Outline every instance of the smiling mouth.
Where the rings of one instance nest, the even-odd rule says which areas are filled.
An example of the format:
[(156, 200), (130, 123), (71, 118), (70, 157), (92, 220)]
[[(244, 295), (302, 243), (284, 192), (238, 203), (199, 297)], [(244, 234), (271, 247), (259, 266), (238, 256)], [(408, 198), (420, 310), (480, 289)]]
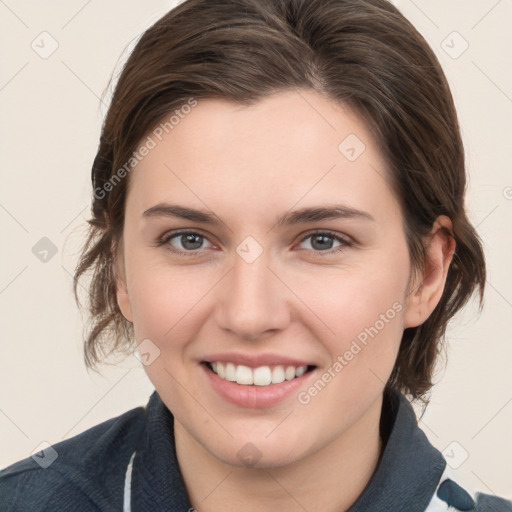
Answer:
[(204, 362), (208, 369), (222, 379), (242, 385), (269, 386), (298, 378), (316, 368), (316, 366), (310, 365), (296, 366), (284, 365), (261, 366), (256, 368), (252, 368), (242, 365), (237, 365), (233, 363), (217, 362)]

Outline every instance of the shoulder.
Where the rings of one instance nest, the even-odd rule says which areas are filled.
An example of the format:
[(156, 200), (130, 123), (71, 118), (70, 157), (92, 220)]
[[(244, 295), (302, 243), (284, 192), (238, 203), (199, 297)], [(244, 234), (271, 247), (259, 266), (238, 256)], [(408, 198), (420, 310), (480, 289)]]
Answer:
[(483, 512), (512, 512), (512, 501), (504, 498), (477, 491), (463, 484), (454, 476), (454, 472), (447, 466), (439, 483), (430, 503), (425, 512), (437, 512), (443, 510)]
[(43, 450), (0, 471), (0, 492), (3, 506), (2, 511), (13, 512), (29, 510), (33, 512), (52, 510), (80, 512), (98, 510), (117, 510), (121, 509), (125, 471), (129, 460), (144, 427), (146, 411), (144, 407), (139, 407), (95, 426), (76, 436), (48, 447)]
[[(512, 512), (512, 500), (481, 492), (465, 484), (440, 451), (433, 446), (419, 426), (415, 413), (409, 401), (402, 394), (390, 392), (387, 396), (388, 400), (386, 404), (387, 417), (381, 418), (381, 427), (384, 434), (391, 431), (390, 440), (395, 442), (394, 455), (400, 459), (399, 481), (401, 486), (405, 481), (414, 486), (419, 483), (416, 495), (423, 489), (427, 489), (427, 482), (429, 491), (425, 499), (430, 500), (424, 512), (459, 511), (484, 512)], [(419, 463), (415, 466), (410, 463), (411, 453), (415, 453), (413, 458)]]
[(476, 493), (476, 503), (475, 512), (512, 512), (512, 500), (502, 498), (495, 496), (482, 493)]

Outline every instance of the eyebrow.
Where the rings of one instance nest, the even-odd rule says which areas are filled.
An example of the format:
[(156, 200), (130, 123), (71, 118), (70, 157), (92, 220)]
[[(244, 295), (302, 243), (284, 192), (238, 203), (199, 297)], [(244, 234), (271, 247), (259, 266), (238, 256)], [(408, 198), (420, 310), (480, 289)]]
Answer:
[[(319, 207), (309, 207), (285, 213), (277, 219), (276, 225), (280, 227), (285, 226), (289, 226), (311, 222), (343, 218), (355, 218), (373, 221), (375, 220), (373, 216), (367, 212), (343, 205), (335, 205), (327, 207), (323, 206)], [(216, 215), (208, 211), (195, 209), (179, 205), (163, 203), (160, 203), (143, 212), (143, 217), (163, 217), (178, 218), (217, 226), (223, 223)]]

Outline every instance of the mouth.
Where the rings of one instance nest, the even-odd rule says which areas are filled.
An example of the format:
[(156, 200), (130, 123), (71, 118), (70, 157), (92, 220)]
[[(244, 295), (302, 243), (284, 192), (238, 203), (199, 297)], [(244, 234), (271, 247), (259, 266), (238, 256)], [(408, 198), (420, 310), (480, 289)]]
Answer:
[(317, 366), (311, 365), (294, 366), (290, 365), (267, 365), (254, 368), (229, 362), (212, 361), (214, 362), (203, 361), (203, 364), (213, 373), (223, 380), (236, 383), (245, 386), (259, 386), (263, 387), (278, 384), (296, 379), (314, 370)]

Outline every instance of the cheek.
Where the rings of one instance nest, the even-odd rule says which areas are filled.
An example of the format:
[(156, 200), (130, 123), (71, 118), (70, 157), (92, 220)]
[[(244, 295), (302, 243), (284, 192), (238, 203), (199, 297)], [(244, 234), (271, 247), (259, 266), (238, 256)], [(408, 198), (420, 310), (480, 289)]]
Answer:
[(151, 339), (163, 349), (163, 341), (174, 341), (165, 345), (166, 350), (175, 350), (180, 347), (175, 341), (189, 337), (193, 332), (189, 329), (199, 328), (197, 315), (200, 314), (202, 302), (211, 290), (218, 278), (213, 270), (192, 265), (188, 266), (172, 267), (163, 262), (161, 257), (157, 259), (146, 254), (142, 250), (139, 255), (133, 252), (129, 263), (131, 267), (131, 280), (129, 284), (129, 292), (133, 315), (135, 334), (138, 341), (147, 338)]
[(341, 356), (345, 378), (353, 377), (352, 381), (363, 379), (386, 381), (394, 365), (403, 333), (406, 304), (405, 292), (409, 277), (409, 263), (407, 250), (405, 246), (402, 250), (386, 256), (379, 252), (379, 260), (366, 265), (338, 270), (330, 274), (329, 279), (322, 280), (304, 279), (298, 293), (303, 295), (311, 309), (322, 322), (316, 329), (316, 337), (320, 339), (334, 362)]
[(194, 381), (190, 379), (190, 342), (196, 338), (205, 318), (204, 303), (208, 292), (217, 280), (210, 269), (209, 274), (200, 271), (193, 266), (176, 268), (153, 261), (149, 258), (133, 254), (131, 262), (133, 266), (131, 287), (129, 291), (132, 306), (134, 331), (137, 343), (149, 339), (157, 348), (158, 357), (144, 368), (149, 378), (172, 410), (178, 413), (193, 406), (188, 395), (182, 388), (185, 382), (188, 392), (197, 397), (200, 392), (194, 388)]
[(315, 311), (330, 329), (318, 328), (315, 332), (315, 338), (320, 341), (330, 356), (330, 364), (322, 370), (315, 382), (301, 392), (299, 400), (311, 416), (324, 417), (326, 408), (330, 411), (330, 425), (344, 425), (356, 421), (362, 412), (368, 408), (381, 393), (392, 371), (398, 352), (402, 335), (405, 310), (403, 292), (406, 280), (399, 276), (381, 272), (348, 273), (331, 282), (330, 287), (317, 285), (315, 293)]

